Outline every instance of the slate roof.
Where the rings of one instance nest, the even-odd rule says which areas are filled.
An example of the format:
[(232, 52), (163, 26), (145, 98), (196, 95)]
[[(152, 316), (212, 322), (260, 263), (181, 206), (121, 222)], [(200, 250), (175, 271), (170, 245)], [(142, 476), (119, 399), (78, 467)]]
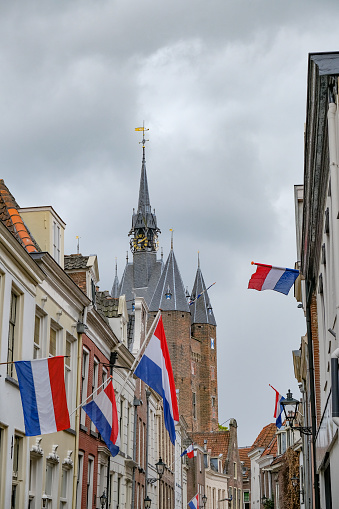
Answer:
[(191, 296), (191, 299), (194, 300), (197, 296), (201, 294), (201, 296), (190, 305), (191, 317), (191, 323), (206, 324), (216, 325), (215, 319), (206, 287), (199, 263)]
[(83, 256), (80, 254), (73, 254), (71, 255), (65, 255), (64, 258), (64, 270), (73, 270), (86, 269), (89, 256)]
[(145, 152), (145, 147), (143, 147), (143, 155), (140, 182), (138, 204), (138, 208), (136, 214), (133, 209), (131, 234), (135, 228), (145, 228), (154, 229), (155, 231), (159, 231), (157, 227), (157, 221), (155, 211), (152, 213), (151, 209), (148, 186), (146, 167)]
[(251, 450), (251, 451), (257, 448), (262, 448), (266, 449), (270, 444), (277, 431), (276, 425), (275, 423), (271, 423), (267, 425), (260, 431), (260, 432), (253, 444)]
[(96, 298), (95, 302), (96, 308), (100, 315), (105, 319), (118, 317), (119, 298), (112, 298), (108, 291), (98, 292), (97, 290), (96, 294)]
[[(189, 308), (184, 287), (174, 253), (173, 248), (171, 250), (159, 280), (153, 294), (149, 305), (150, 311), (156, 311), (160, 308), (165, 311), (176, 310), (189, 312)], [(172, 295), (170, 299), (165, 298), (167, 292)]]
[(29, 253), (37, 252), (41, 251), (37, 243), (22, 219), (18, 211), (19, 206), (5, 184), (3, 179), (0, 179), (0, 219), (3, 223), (17, 240), (26, 250)]

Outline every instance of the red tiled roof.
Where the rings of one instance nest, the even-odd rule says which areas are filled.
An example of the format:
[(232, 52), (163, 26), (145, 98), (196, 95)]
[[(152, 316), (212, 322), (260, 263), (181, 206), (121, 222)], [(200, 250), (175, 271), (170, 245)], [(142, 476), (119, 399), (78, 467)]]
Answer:
[(251, 450), (251, 446), (249, 447), (241, 447), (238, 449), (239, 453), (240, 461), (244, 463), (244, 466), (248, 469), (250, 469), (251, 465), (251, 461), (248, 455), (248, 454)]
[(269, 445), (276, 432), (276, 424), (274, 423), (270, 423), (262, 429), (258, 436), (254, 442), (251, 448), (251, 450), (253, 450), (257, 448), (262, 448), (266, 449)]
[(277, 437), (278, 436), (274, 435), (270, 443), (266, 448), (262, 454), (262, 456), (271, 455), (274, 457), (278, 456), (277, 455)]
[[(211, 456), (217, 456), (222, 453), (223, 455), (223, 463), (227, 458), (230, 439), (230, 431), (222, 430), (224, 431), (208, 432), (197, 432), (192, 434), (193, 439), (196, 443), (202, 447), (205, 445), (207, 450), (211, 450)], [(204, 444), (204, 440), (208, 441)]]
[(3, 223), (26, 250), (29, 253), (38, 251), (34, 241), (27, 229), (18, 211), (19, 206), (5, 184), (3, 179), (0, 179), (0, 219)]

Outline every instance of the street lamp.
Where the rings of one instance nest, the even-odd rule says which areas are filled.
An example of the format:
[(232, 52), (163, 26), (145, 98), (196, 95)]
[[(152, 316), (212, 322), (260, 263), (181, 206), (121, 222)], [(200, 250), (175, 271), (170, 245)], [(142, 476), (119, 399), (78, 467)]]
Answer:
[(162, 460), (162, 458), (160, 457), (158, 462), (157, 462), (155, 466), (156, 466), (157, 473), (159, 477), (159, 479), (160, 481), (164, 473), (166, 465)]
[(162, 477), (164, 473), (166, 466), (167, 465), (163, 462), (161, 457), (160, 457), (158, 462), (155, 465), (158, 476), (158, 478), (149, 478), (147, 479), (147, 483), (154, 484), (156, 481), (161, 480)]
[(297, 419), (297, 415), (298, 407), (301, 402), (293, 398), (293, 394), (289, 390), (287, 394), (285, 399), (280, 402), (283, 408), (286, 420), (288, 421), (291, 428), (296, 430), (303, 434), (308, 435), (312, 435), (312, 431), (311, 427), (293, 426), (293, 422)]
[(290, 480), (294, 489), (297, 490), (299, 486), (299, 491), (301, 500), (300, 500), (303, 505), (304, 501), (304, 490), (302, 486), (300, 486), (300, 478), (295, 476), (293, 477), (291, 477)]
[(296, 489), (298, 487), (299, 483), (299, 478), (297, 477), (292, 477), (290, 478), (293, 488)]
[(148, 494), (144, 500), (144, 509), (150, 509), (151, 507), (151, 500), (149, 496), (148, 497)]
[(207, 501), (207, 497), (205, 493), (202, 497), (202, 500), (204, 508), (205, 508), (206, 503)]
[(107, 497), (105, 491), (105, 489), (103, 493), (100, 497), (100, 501), (102, 509), (105, 507), (107, 501)]

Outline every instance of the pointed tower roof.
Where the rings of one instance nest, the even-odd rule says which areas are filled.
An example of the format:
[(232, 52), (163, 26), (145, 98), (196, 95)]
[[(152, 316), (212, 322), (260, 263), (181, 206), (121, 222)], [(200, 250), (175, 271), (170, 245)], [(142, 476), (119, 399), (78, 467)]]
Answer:
[[(197, 299), (190, 305), (191, 315), (191, 323), (207, 324), (216, 325), (215, 317), (214, 316), (213, 311), (205, 284), (204, 279), (200, 267), (200, 261), (198, 257), (198, 267), (193, 288), (192, 293), (192, 300)], [(199, 299), (197, 297), (200, 295)]]
[(155, 311), (160, 308), (166, 311), (172, 310), (189, 312), (189, 307), (187, 301), (184, 287), (173, 249), (171, 249), (167, 260), (159, 280), (156, 286), (153, 294), (151, 298), (149, 307), (150, 311)]
[(151, 212), (151, 209), (149, 195), (147, 178), (146, 167), (145, 153), (145, 149), (143, 146), (143, 155), (141, 173), (139, 191), (138, 212), (143, 212), (144, 215)]
[(156, 232), (160, 231), (157, 227), (157, 222), (156, 218), (155, 211), (152, 213), (149, 195), (147, 176), (146, 168), (145, 149), (145, 143), (144, 132), (143, 137), (142, 143), (143, 147), (143, 153), (141, 171), (139, 191), (138, 206), (137, 211), (133, 210), (132, 223), (132, 227), (129, 235), (131, 235), (136, 228), (141, 228), (152, 229), (156, 231)]
[(111, 292), (111, 296), (112, 298), (116, 298), (119, 297), (119, 282), (117, 274), (117, 261), (116, 259), (115, 270), (115, 276)]

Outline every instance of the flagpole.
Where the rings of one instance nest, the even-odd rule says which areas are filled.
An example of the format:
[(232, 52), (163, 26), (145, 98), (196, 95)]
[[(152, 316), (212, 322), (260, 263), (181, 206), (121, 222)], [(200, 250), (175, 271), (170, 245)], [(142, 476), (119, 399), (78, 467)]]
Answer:
[(116, 398), (118, 401), (130, 377), (133, 373), (137, 363), (139, 361), (142, 352), (146, 347), (150, 337), (154, 330), (155, 326), (158, 321), (160, 317), (162, 309), (161, 311), (160, 307), (146, 336), (145, 340), (139, 350), (137, 354), (129, 372), (126, 377), (124, 382), (120, 390), (116, 396)]

